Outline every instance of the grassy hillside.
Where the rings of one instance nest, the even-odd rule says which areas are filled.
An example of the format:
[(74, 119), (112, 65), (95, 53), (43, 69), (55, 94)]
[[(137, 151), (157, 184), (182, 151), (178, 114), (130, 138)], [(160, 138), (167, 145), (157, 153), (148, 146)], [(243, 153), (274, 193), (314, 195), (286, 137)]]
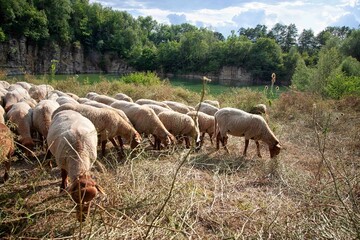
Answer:
[[(67, 194), (59, 194), (60, 172), (57, 168), (50, 168), (44, 157), (44, 151), (39, 148), (31, 158), (14, 159), (10, 180), (0, 186), (0, 237), (15, 239), (23, 238), (84, 239), (260, 239), (360, 239), (359, 215), (360, 193), (360, 98), (349, 98), (337, 101), (323, 100), (315, 96), (301, 92), (287, 91), (278, 98), (269, 100), (264, 92), (245, 89), (235, 89), (215, 97), (205, 92), (205, 99), (218, 99), (223, 107), (229, 106), (248, 110), (253, 104), (266, 103), (269, 107), (270, 126), (281, 142), (283, 149), (276, 159), (270, 159), (267, 146), (261, 142), (262, 159), (257, 157), (254, 141), (250, 142), (247, 158), (242, 156), (244, 138), (229, 137), (229, 155), (223, 150), (217, 151), (206, 136), (204, 148), (199, 152), (180, 148), (175, 148), (158, 151), (150, 150), (146, 141), (130, 156), (130, 149), (126, 149), (127, 157), (125, 163), (117, 164), (116, 153), (108, 149), (106, 158), (99, 159), (93, 171), (97, 181), (105, 190), (107, 195), (98, 197), (91, 208), (91, 217), (84, 223), (76, 222), (75, 205)], [(201, 94), (163, 83), (146, 86), (104, 81), (92, 84), (80, 83), (74, 79), (52, 82), (55, 89), (83, 96), (91, 90), (111, 96), (118, 92), (126, 93), (134, 99), (147, 98), (158, 100), (177, 100), (195, 106), (200, 99)], [(40, 81), (28, 78), (27, 80), (40, 85)]]

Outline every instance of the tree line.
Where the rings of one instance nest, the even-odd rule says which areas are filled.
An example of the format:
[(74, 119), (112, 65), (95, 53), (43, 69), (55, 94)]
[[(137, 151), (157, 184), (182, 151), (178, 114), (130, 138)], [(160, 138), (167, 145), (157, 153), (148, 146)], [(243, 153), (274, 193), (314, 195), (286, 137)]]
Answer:
[[(280, 81), (289, 82), (295, 76), (304, 76), (300, 74), (294, 75), (302, 68), (316, 68), (326, 51), (330, 51), (332, 46), (336, 48), (339, 55), (345, 57), (350, 56), (356, 60), (360, 61), (360, 30), (347, 27), (328, 27), (316, 35), (311, 29), (304, 29), (300, 34), (295, 24), (286, 25), (278, 23), (270, 29), (260, 24), (253, 28), (242, 28), (232, 31), (231, 35), (225, 38), (221, 33), (186, 23), (178, 25), (171, 25), (159, 23), (150, 16), (134, 18), (129, 13), (112, 9), (97, 3), (90, 4), (88, 0), (0, 0), (0, 42), (13, 38), (27, 37), (28, 42), (40, 46), (49, 41), (53, 41), (61, 45), (82, 45), (86, 52), (94, 49), (100, 52), (112, 51), (117, 53), (119, 57), (124, 59), (132, 66), (141, 71), (157, 71), (177, 73), (201, 72), (206, 73), (218, 73), (223, 66), (233, 66), (242, 67), (252, 74), (254, 79), (265, 80), (270, 79), (271, 73), (276, 72)], [(343, 62), (341, 58), (332, 60)], [(304, 81), (296, 81), (305, 85)]]

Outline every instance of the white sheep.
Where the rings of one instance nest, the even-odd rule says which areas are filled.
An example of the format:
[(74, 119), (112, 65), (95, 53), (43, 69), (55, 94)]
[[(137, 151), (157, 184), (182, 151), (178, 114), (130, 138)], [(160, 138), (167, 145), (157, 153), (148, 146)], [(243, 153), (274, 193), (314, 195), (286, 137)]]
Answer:
[(4, 107), (6, 112), (9, 111), (12, 105), (22, 100), (23, 99), (29, 99), (30, 97), (27, 90), (18, 85), (18, 87), (14, 88), (15, 89), (9, 91), (5, 94), (4, 99), (5, 104)]
[[(60, 188), (62, 190), (67, 190), (72, 198), (77, 204), (77, 219), (80, 221), (84, 221), (89, 212), (91, 201), (99, 192), (103, 193), (102, 189), (99, 187), (91, 177), (90, 172), (93, 163), (97, 157), (97, 141), (98, 143), (97, 133), (95, 127), (90, 120), (82, 116), (81, 114), (71, 110), (66, 110), (58, 113), (54, 116), (47, 135), (47, 141), (50, 151), (55, 157), (57, 165), (61, 170), (61, 174), (62, 180)], [(70, 185), (68, 188), (68, 175), (70, 179)]]
[(140, 105), (149, 104), (161, 106), (161, 107), (166, 108), (170, 110), (172, 109), (166, 104), (165, 103), (150, 99), (139, 99), (136, 101), (134, 102)]
[(111, 105), (113, 102), (117, 101), (119, 101), (114, 98), (110, 97), (106, 95), (97, 95), (95, 96), (90, 100), (94, 100), (98, 102), (103, 103), (107, 105)]
[(6, 94), (8, 91), (0, 86), (0, 106), (4, 106), (4, 98)]
[(4, 124), (0, 122), (0, 164), (4, 162), (5, 170), (3, 177), (4, 182), (8, 180), (9, 178), (10, 162), (10, 158), (14, 153), (15, 148), (14, 139), (10, 129)]
[(118, 100), (111, 104), (111, 107), (119, 109), (123, 111), (127, 115), (134, 127), (140, 134), (144, 134), (147, 136), (151, 134), (155, 139), (154, 148), (159, 150), (162, 142), (165, 146), (171, 143), (175, 143), (176, 141), (175, 137), (166, 129), (164, 125), (156, 114), (151, 108), (144, 106), (139, 105), (134, 103), (124, 101)]
[(28, 90), (30, 96), (38, 102), (42, 100), (47, 99), (50, 94), (54, 89), (51, 85), (43, 84), (39, 85), (35, 85), (30, 88), (29, 91)]
[(10, 83), (9, 83), (6, 81), (0, 81), (0, 86), (4, 88), (4, 89), (8, 89), (6, 88), (10, 87)]
[(89, 92), (85, 95), (85, 99), (86, 98), (93, 100), (93, 97), (98, 96), (96, 95), (100, 95), (98, 93), (94, 92)]
[[(81, 104), (74, 105), (72, 104), (64, 104), (58, 108), (54, 111), (53, 115), (55, 115), (59, 112), (66, 110), (71, 110), (75, 111), (79, 113), (90, 120), (94, 125), (97, 131), (100, 136), (100, 140), (102, 152), (102, 156), (105, 156), (105, 148), (107, 140), (110, 140), (114, 146), (118, 151), (119, 159), (124, 155), (123, 148), (123, 144), (121, 138), (122, 137), (130, 144), (131, 148), (135, 148), (142, 140), (140, 134), (128, 123), (121, 117), (115, 109), (107, 108), (99, 108), (87, 105)], [(116, 143), (114, 139), (116, 136), (119, 141), (120, 146)]]
[(238, 109), (232, 108), (223, 108), (216, 112), (215, 116), (215, 120), (217, 143), (217, 149), (219, 149), (219, 142), (221, 141), (224, 148), (228, 151), (226, 146), (227, 140), (227, 134), (235, 136), (245, 136), (245, 145), (243, 155), (246, 156), (247, 149), (250, 139), (256, 140), (257, 149), (257, 153), (259, 157), (261, 157), (259, 144), (258, 141), (263, 141), (269, 146), (270, 156), (272, 158), (279, 154), (281, 147), (279, 141), (269, 127), (264, 118), (258, 115), (249, 113)]
[(163, 107), (158, 105), (150, 104), (142, 104), (142, 106), (146, 106), (154, 110), (154, 111), (158, 116), (159, 114), (160, 113), (164, 111), (173, 111), (173, 110), (166, 108)]
[(76, 100), (69, 96), (61, 96), (57, 98), (56, 99), (55, 101), (60, 105), (66, 104), (68, 103), (75, 104), (79, 104)]
[(34, 129), (40, 134), (43, 140), (45, 140), (51, 123), (51, 120), (53, 112), (60, 106), (56, 101), (50, 100), (41, 100), (33, 109), (32, 117), (32, 121)]
[(113, 97), (118, 100), (122, 100), (130, 102), (134, 102), (132, 98), (127, 95), (123, 93), (118, 93)]
[(220, 108), (220, 104), (219, 101), (215, 100), (205, 100), (202, 102), (207, 103), (215, 107)]
[(195, 106), (195, 110), (199, 110), (198, 111), (206, 113), (206, 114), (214, 116), (214, 114), (220, 109), (210, 104), (203, 102), (202, 102), (200, 103)]
[(185, 114), (179, 113), (175, 111), (165, 111), (160, 113), (159, 113), (158, 117), (164, 125), (168, 131), (176, 137), (179, 138), (184, 138), (185, 140), (186, 147), (189, 148), (190, 146), (190, 139), (191, 137), (194, 141), (195, 139), (196, 147), (199, 147), (200, 141), (200, 134), (198, 126), (195, 120), (193, 119), (189, 116)]
[(32, 150), (35, 145), (31, 135), (32, 129), (32, 110), (30, 106), (25, 102), (19, 102), (14, 104), (13, 104), (11, 108), (6, 114), (6, 119), (7, 119), (13, 124), (14, 128), (14, 132), (18, 134), (19, 136), (19, 142), (24, 146), (25, 146), (24, 152), (28, 155), (30, 154), (29, 150)]
[(180, 113), (186, 114), (187, 113), (192, 110), (187, 105), (179, 102), (173, 101), (163, 101), (163, 103), (167, 104), (171, 109)]
[(208, 133), (212, 145), (213, 143), (212, 139), (215, 132), (215, 120), (214, 116), (209, 115), (205, 113), (198, 111), (191, 111), (186, 114), (190, 116), (191, 116), (194, 120), (197, 115), (197, 117), (199, 125), (199, 130), (201, 134), (200, 140), (201, 142), (200, 146), (202, 146), (204, 139), (206, 133)]

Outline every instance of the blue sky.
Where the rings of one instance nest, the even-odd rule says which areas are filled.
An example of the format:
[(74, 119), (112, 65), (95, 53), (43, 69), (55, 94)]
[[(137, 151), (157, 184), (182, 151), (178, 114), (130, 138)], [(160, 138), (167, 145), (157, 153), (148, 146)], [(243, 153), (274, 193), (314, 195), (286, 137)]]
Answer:
[(316, 34), (323, 30), (328, 26), (348, 26), (352, 28), (358, 28), (360, 21), (360, 0), (307, 0), (305, 1), (263, 0), (254, 1), (242, 0), (138, 0), (90, 0), (90, 2), (97, 2), (113, 9), (130, 12), (136, 19), (139, 16), (152, 16), (158, 23), (174, 24), (189, 23), (201, 27), (206, 27), (222, 33), (225, 37), (229, 35), (232, 29), (236, 31), (240, 28), (254, 27), (258, 24), (268, 25), (268, 29), (272, 28), (274, 24), (279, 23), (287, 25), (294, 23), (297, 27), (299, 35), (303, 29), (312, 29)]

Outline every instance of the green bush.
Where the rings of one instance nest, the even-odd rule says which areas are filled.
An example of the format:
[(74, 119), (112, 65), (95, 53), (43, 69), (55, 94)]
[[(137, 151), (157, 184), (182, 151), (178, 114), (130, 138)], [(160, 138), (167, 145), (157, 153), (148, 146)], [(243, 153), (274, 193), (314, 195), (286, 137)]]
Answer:
[(152, 85), (156, 85), (161, 84), (162, 81), (161, 80), (156, 74), (157, 73), (149, 72), (135, 72), (137, 73), (132, 73), (128, 75), (122, 77), (119, 79), (125, 83), (132, 83), (136, 85), (145, 85), (149, 86)]
[(358, 61), (354, 58), (350, 56), (349, 56), (342, 62), (341, 66), (341, 70), (348, 76), (360, 76), (360, 62)]
[(347, 76), (342, 73), (338, 73), (340, 74), (336, 74), (333, 76), (329, 77), (329, 81), (327, 86), (326, 87), (326, 92), (329, 97), (336, 99), (341, 99), (342, 97), (349, 96), (360, 96), (360, 76)]

